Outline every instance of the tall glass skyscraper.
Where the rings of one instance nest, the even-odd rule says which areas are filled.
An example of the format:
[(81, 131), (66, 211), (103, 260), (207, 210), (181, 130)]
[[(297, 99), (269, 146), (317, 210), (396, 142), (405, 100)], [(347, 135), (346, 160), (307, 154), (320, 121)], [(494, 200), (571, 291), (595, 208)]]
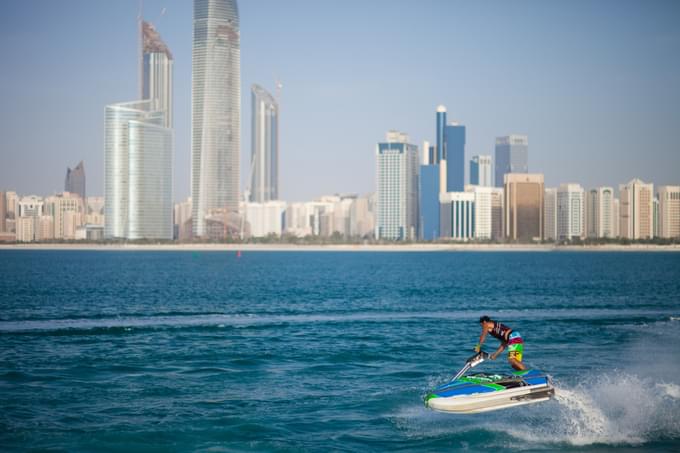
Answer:
[(86, 200), (86, 180), (83, 160), (73, 169), (67, 167), (64, 190), (67, 192), (78, 194), (85, 204)]
[(165, 120), (164, 112), (152, 110), (153, 103), (150, 99), (106, 106), (105, 144), (105, 237), (135, 239), (149, 238), (158, 239), (173, 239), (172, 207), (172, 147), (173, 137), (172, 130), (164, 126)]
[(508, 173), (528, 173), (528, 138), (524, 135), (511, 135), (496, 138), (495, 153), (495, 187), (504, 187), (504, 175)]
[(375, 235), (377, 239), (402, 240), (412, 240), (417, 237), (418, 219), (418, 149), (416, 145), (409, 144), (407, 135), (397, 131), (389, 131), (386, 135), (386, 141), (378, 144), (376, 149), (377, 169), (377, 214)]
[(207, 236), (206, 217), (212, 209), (220, 208), (238, 212), (240, 175), (239, 166), (240, 144), (240, 38), (238, 10), (236, 0), (194, 0), (192, 72), (192, 173), (191, 183), (193, 207), (193, 235), (200, 237)]
[(151, 109), (165, 112), (164, 127), (172, 128), (173, 118), (172, 114), (173, 108), (173, 58), (169, 49), (151, 23), (141, 21), (142, 43), (141, 99), (149, 99), (153, 101)]
[(444, 147), (445, 151), (446, 167), (447, 174), (446, 181), (447, 192), (460, 192), (464, 191), (465, 179), (465, 133), (466, 135), (465, 126), (454, 123), (445, 126), (445, 143)]
[(113, 104), (106, 107), (105, 128), (105, 237), (133, 239), (173, 239), (172, 170), (173, 146), (172, 115), (172, 75), (173, 61), (171, 53), (152, 25), (142, 20), (140, 24), (142, 50), (140, 66), (142, 70), (140, 83), (142, 100)]
[(279, 116), (279, 107), (274, 97), (260, 86), (255, 84), (251, 88), (252, 109), (251, 146), (251, 168), (250, 201), (260, 203), (278, 199), (279, 193), (278, 164), (279, 160), (278, 120)]

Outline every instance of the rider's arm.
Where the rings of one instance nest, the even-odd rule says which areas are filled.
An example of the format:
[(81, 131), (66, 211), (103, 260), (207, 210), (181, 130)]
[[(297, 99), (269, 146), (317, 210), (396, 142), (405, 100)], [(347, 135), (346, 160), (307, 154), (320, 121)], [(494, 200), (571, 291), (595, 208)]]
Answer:
[(490, 357), (493, 360), (495, 360), (497, 356), (501, 354), (506, 347), (506, 343), (504, 343), (502, 342), (499, 347)]

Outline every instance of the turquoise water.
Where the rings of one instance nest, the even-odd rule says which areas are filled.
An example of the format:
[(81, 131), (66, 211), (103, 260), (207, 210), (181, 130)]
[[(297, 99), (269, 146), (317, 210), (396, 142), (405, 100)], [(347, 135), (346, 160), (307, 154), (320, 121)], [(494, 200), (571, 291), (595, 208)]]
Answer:
[[(438, 451), (495, 449), (529, 451), (600, 451), (615, 448), (680, 451), (680, 253), (398, 253), (246, 252), (240, 258), (228, 252), (136, 252), (0, 251), (0, 444), (2, 451)], [(498, 318), (522, 333), (525, 340), (525, 362), (552, 375), (558, 392), (556, 400), (515, 409), (466, 416), (435, 413), (423, 407), (422, 397), (434, 386), (445, 381), (461, 367), (477, 341), (481, 313)], [(479, 371), (509, 371), (506, 361), (481, 364)]]

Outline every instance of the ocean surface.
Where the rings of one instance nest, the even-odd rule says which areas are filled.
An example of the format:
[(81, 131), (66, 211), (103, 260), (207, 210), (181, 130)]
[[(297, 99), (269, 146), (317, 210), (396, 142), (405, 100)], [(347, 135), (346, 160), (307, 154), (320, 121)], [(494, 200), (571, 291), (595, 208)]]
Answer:
[[(0, 251), (0, 451), (128, 452), (315, 451), (557, 451), (680, 451), (680, 253), (529, 252), (385, 253), (361, 252), (244, 252), (240, 258), (234, 252), (20, 251)], [(547, 402), (484, 414), (454, 415), (433, 412), (422, 405), (425, 394), (460, 370), (478, 340), (480, 314), (497, 318), (521, 333), (525, 341), (525, 363), (553, 375), (557, 397)], [(474, 369), (481, 371), (511, 371), (503, 357)], [(499, 344), (490, 337), (488, 350)]]

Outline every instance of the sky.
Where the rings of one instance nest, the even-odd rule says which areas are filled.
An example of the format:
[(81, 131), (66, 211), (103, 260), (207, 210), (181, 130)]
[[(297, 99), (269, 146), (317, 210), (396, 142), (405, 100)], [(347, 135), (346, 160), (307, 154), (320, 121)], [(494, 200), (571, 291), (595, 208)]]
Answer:
[[(604, 185), (617, 187), (635, 177), (657, 184), (680, 184), (680, 38), (680, 1), (572, 1), (334, 0), (240, 0), (239, 5), (241, 37), (241, 171), (243, 188), (250, 155), (250, 85), (257, 83), (274, 93), (276, 79), (283, 83), (280, 101), (280, 195), (286, 201), (304, 201), (334, 193), (367, 193), (375, 191), (375, 146), (391, 128), (407, 132), (415, 145), (435, 138), (435, 109), (440, 103), (448, 108), (448, 119), (467, 126), (466, 160), (477, 154), (494, 154), (495, 137), (515, 133), (529, 136), (529, 172), (544, 173), (547, 187), (573, 181), (589, 188)], [(107, 104), (138, 99), (138, 0), (24, 0), (4, 3), (0, 17), (0, 190), (15, 190), (21, 194), (47, 195), (63, 190), (66, 168), (85, 160), (88, 195), (104, 195), (104, 109)], [(144, 18), (154, 23), (175, 57), (175, 111), (174, 200), (190, 196), (190, 167), (192, 1), (144, 0)]]

